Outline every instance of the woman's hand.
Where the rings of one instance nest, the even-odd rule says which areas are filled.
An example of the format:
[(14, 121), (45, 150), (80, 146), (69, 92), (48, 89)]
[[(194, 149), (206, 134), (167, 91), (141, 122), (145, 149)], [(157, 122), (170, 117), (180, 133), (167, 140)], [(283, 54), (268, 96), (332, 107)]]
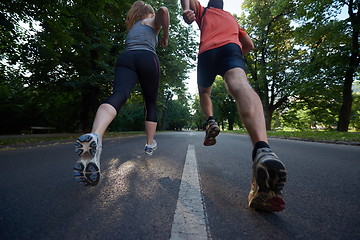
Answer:
[(164, 47), (168, 46), (168, 35), (166, 35), (164, 34), (160, 40), (159, 42), (160, 46)]

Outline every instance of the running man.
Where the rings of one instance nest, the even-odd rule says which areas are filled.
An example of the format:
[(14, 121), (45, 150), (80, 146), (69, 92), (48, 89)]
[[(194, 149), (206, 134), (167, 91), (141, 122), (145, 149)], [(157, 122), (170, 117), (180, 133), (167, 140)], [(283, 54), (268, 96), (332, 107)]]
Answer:
[(212, 85), (215, 79), (216, 75), (221, 75), (226, 83), (229, 94), (235, 99), (240, 117), (244, 124), (250, 136), (254, 148), (252, 153), (253, 165), (252, 164), (253, 172), (251, 188), (248, 198), (250, 207), (255, 209), (272, 212), (281, 211), (285, 208), (285, 202), (282, 195), (282, 190), (286, 180), (286, 172), (284, 164), (279, 160), (277, 156), (269, 147), (262, 104), (260, 98), (250, 85), (246, 75), (245, 61), (243, 56), (253, 49), (254, 45), (250, 37), (239, 25), (234, 17), (228, 12), (223, 10), (223, 0), (210, 0), (206, 8), (201, 5), (198, 0), (181, 0), (184, 21), (190, 25), (194, 20), (198, 25), (201, 33), (197, 69), (197, 79), (200, 98), (200, 104), (203, 112), (207, 120), (206, 132), (204, 142), (204, 146), (211, 146), (217, 143), (215, 137), (219, 134), (220, 129), (214, 119), (212, 106), (211, 95)]
[(127, 101), (134, 86), (138, 80), (143, 93), (146, 110), (145, 123), (145, 129), (147, 134), (147, 138), (144, 150), (144, 154), (151, 155), (157, 147), (157, 143), (154, 139), (157, 125), (157, 112), (156, 108), (159, 80), (159, 61), (156, 52), (156, 47), (158, 43), (158, 35), (161, 29), (163, 29), (163, 36), (159, 42), (161, 46), (167, 46), (169, 34), (169, 13), (167, 7), (160, 7), (155, 14), (154, 9), (149, 5), (141, 1), (135, 1), (127, 13), (126, 24), (128, 32), (126, 38), (125, 51), (118, 56), (115, 71), (115, 76), (113, 88), (113, 92), (99, 107), (96, 114), (91, 133), (80, 136), (75, 143), (75, 148), (76, 152), (80, 157), (74, 167), (74, 175), (77, 180), (85, 185), (93, 186), (98, 184), (100, 177), (100, 156), (102, 148), (102, 139), (107, 128), (116, 116), (123, 104)]

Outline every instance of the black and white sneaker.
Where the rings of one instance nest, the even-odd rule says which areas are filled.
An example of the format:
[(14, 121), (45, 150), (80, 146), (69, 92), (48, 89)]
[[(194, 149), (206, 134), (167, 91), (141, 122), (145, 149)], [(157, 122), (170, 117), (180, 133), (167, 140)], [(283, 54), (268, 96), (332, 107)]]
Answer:
[(252, 166), (253, 170), (251, 189), (248, 197), (249, 205), (252, 208), (263, 211), (272, 212), (278, 212), (284, 210), (285, 206), (285, 202), (282, 194), (282, 190), (285, 184), (286, 180), (286, 170), (284, 165), (279, 159), (275, 153), (269, 148), (262, 148), (257, 150), (257, 153)]
[(76, 163), (74, 167), (74, 175), (75, 179), (86, 186), (93, 186), (97, 185), (100, 179), (100, 155), (102, 150), (102, 146), (101, 144), (99, 135), (96, 133), (88, 133), (90, 134), (85, 134), (79, 137), (75, 143), (75, 152), (79, 155), (79, 159)]

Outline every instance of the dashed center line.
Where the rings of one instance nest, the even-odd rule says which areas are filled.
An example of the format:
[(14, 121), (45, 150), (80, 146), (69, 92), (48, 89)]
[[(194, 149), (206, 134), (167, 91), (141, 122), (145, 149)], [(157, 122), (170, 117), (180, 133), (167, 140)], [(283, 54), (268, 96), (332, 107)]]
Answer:
[(190, 239), (207, 240), (208, 236), (206, 226), (206, 216), (204, 210), (200, 188), (197, 164), (194, 145), (189, 145), (184, 166), (182, 178), (180, 186), (180, 190), (175, 213), (171, 233), (171, 240)]

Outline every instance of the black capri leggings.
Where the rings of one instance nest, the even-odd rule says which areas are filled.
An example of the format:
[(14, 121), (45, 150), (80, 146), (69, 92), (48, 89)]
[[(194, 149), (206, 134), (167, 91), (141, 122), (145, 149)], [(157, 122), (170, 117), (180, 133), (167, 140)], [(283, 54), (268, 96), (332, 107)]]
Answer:
[(137, 81), (139, 81), (142, 91), (146, 109), (146, 121), (157, 122), (157, 114), (156, 105), (159, 83), (159, 61), (157, 55), (151, 51), (143, 50), (138, 50), (134, 51), (126, 51), (119, 55), (116, 65), (115, 72), (115, 76), (113, 88), (113, 93), (108, 97), (107, 97), (103, 103), (107, 103), (113, 106), (118, 113), (122, 106), (127, 100), (129, 97), (131, 92)]

